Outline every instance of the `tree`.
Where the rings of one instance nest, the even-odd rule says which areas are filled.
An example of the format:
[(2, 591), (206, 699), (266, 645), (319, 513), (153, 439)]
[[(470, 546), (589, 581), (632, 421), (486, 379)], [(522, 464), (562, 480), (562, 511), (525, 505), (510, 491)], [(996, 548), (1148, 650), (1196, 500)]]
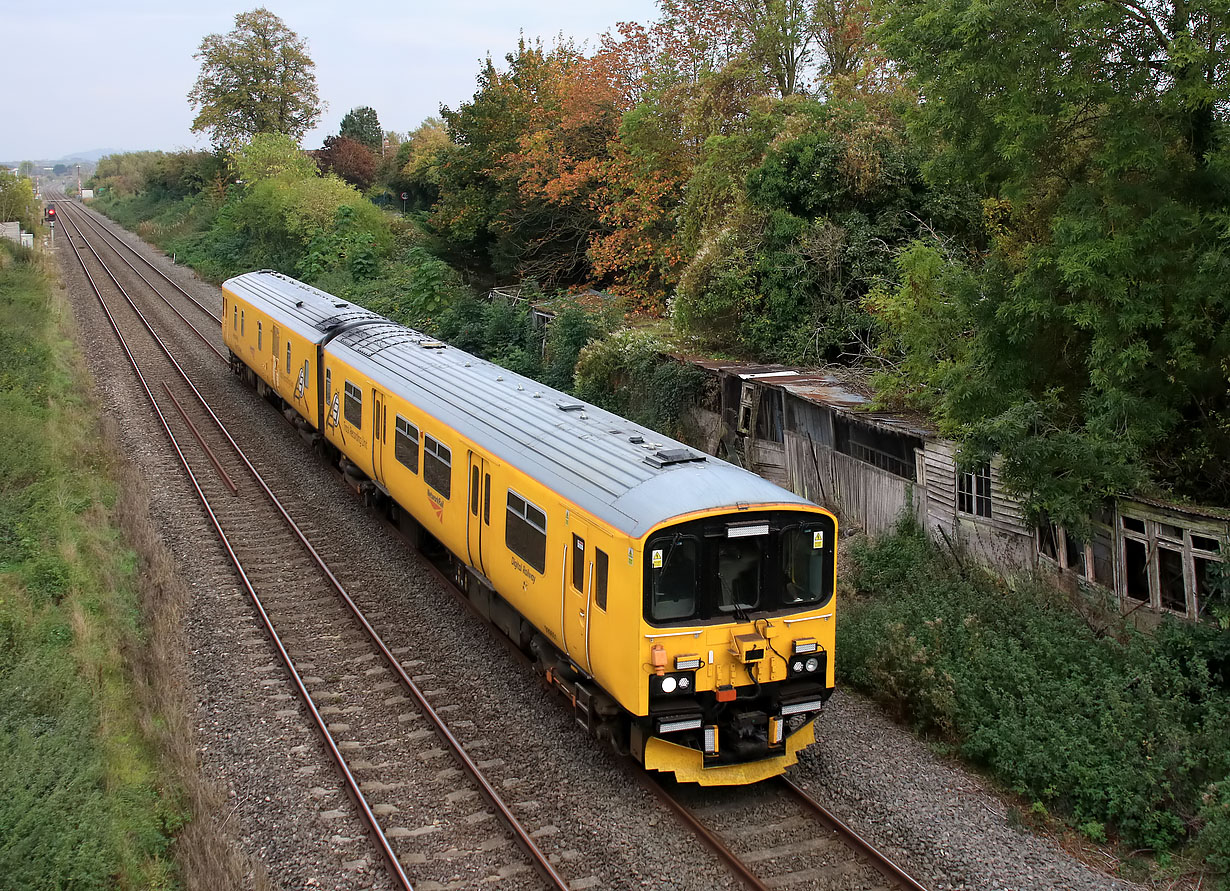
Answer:
[(313, 153), (325, 172), (332, 172), (360, 190), (365, 192), (375, 180), (377, 162), (376, 157), (366, 146), (355, 140), (344, 136), (330, 136), (325, 139), (323, 148)]
[[(916, 111), (915, 132), (932, 137), (939, 156), (931, 168), (934, 178), (957, 177), (979, 185), (984, 197), (986, 243), (961, 245), (932, 240), (901, 255), (904, 284), (877, 308), (906, 360), (905, 391), (931, 407), (945, 429), (979, 454), (1002, 453), (1006, 480), (1033, 506), (1068, 526), (1079, 525), (1103, 497), (1153, 482), (1172, 492), (1202, 500), (1230, 502), (1230, 304), (1230, 257), (1225, 240), (1230, 209), (1230, 16), (1226, 0), (1139, 3), (1134, 0), (1031, 2), (992, 0), (972, 7), (964, 0), (889, 0), (881, 36), (887, 50), (916, 77), (925, 100)], [(942, 332), (918, 341), (916, 331)]]
[(201, 72), (188, 97), (193, 108), (200, 109), (192, 125), (193, 132), (209, 132), (216, 145), (229, 146), (261, 133), (285, 134), (297, 140), (318, 121), (321, 109), (312, 59), (307, 55), (305, 41), (285, 26), (281, 19), (266, 9), (260, 8), (235, 16), (236, 28), (227, 34), (208, 34), (193, 57), (201, 61)]
[(27, 178), (17, 176), (5, 168), (0, 168), (0, 221), (18, 221), (22, 229), (33, 230), (41, 218), (39, 203), (35, 197), (32, 182)]
[(344, 116), (341, 122), (339, 135), (358, 142), (375, 154), (381, 154), (383, 132), (375, 110), (367, 106), (363, 106), (352, 109)]
[(278, 178), (289, 180), (311, 179), (319, 175), (315, 161), (299, 148), (294, 139), (284, 134), (256, 134), (246, 144), (238, 146), (233, 153), (232, 162), (238, 179), (248, 185), (267, 179)]

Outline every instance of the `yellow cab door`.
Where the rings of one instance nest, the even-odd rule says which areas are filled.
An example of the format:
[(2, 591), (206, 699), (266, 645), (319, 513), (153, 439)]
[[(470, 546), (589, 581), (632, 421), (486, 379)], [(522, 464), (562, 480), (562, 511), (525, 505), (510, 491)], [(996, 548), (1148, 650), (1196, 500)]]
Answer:
[(587, 540), (590, 534), (589, 526), (573, 514), (566, 528), (569, 535), (569, 546), (562, 570), (564, 575), (563, 610), (563, 632), (566, 649), (571, 659), (585, 671), (590, 671), (589, 642), (589, 619), (592, 606), (594, 566), (592, 541)]
[(386, 449), (386, 440), (388, 436), (387, 421), (387, 395), (377, 388), (372, 388), (373, 417), (372, 434), (371, 438), (373, 478), (384, 486), (383, 460)]
[(483, 456), (469, 449), (468, 454), (468, 472), (467, 555), (469, 563), (485, 576), (486, 572), (483, 556), (484, 540), (490, 531), (491, 495), (491, 483), (490, 468)]

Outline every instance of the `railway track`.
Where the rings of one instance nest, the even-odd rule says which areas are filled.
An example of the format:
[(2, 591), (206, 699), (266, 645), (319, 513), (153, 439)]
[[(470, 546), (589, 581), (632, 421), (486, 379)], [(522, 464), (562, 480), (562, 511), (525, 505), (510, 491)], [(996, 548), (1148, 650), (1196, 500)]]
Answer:
[[(450, 843), (450, 824), (461, 823), (455, 837), (474, 838), (473, 825), (485, 825), (496, 816), (516, 824), (515, 805), (473, 806), (491, 800), (497, 786), (517, 785), (517, 777), (478, 782), (469, 791), (458, 787), (459, 767), (441, 766), (451, 750), (492, 748), (471, 720), (452, 720), (453, 730), (433, 728), (433, 720), (455, 712), (453, 690), (411, 688), (444, 686), (426, 665), (407, 659), (407, 649), (385, 652), (362, 641), (377, 634), (352, 601), (343, 613), (336, 603), (352, 599), (331, 582), (326, 559), (316, 555), (317, 569), (282, 557), (305, 545), (292, 531), (276, 539), (263, 532), (279, 522), (268, 510), (218, 507), (218, 527), (250, 530), (237, 558), (256, 568), (245, 577), (254, 596), (263, 590), (270, 625), (285, 632), (287, 656), (327, 746), (339, 760), (339, 773), (355, 781), (349, 794), (369, 817), (369, 833), (388, 861), (391, 875), (416, 873), (432, 888), (462, 888), (497, 879), (517, 881), (537, 868), (547, 886), (570, 888), (553, 864), (578, 862), (576, 850), (556, 850), (554, 858), (538, 850), (533, 836), (551, 838), (557, 827), (535, 814), (526, 826), (468, 844)], [(790, 783), (768, 783), (752, 789), (695, 789), (663, 783), (631, 768), (696, 837), (720, 857), (740, 883), (750, 888), (859, 889), (923, 889)], [(200, 490), (214, 505), (239, 500), (243, 490), (260, 488), (254, 466), (230, 454), (239, 450), (216, 431), (222, 421), (201, 417), (190, 426), (186, 420), (203, 400), (169, 379), (160, 383), (166, 396), (179, 392), (165, 414), (185, 421), (178, 435), (197, 444), (193, 459)], [(216, 324), (218, 315), (79, 207), (60, 218), (73, 227), (78, 243), (99, 242), (222, 359), (216, 327), (192, 325), (168, 295), (127, 259), (130, 254)], [(571, 888), (621, 887), (620, 881), (585, 872), (573, 878)], [(437, 791), (448, 804), (444, 816), (421, 801), (423, 790)], [(500, 758), (470, 759), (475, 770), (499, 770)], [(529, 854), (516, 860), (503, 856), (515, 839)], [(220, 459), (204, 469), (202, 439)], [(436, 573), (464, 605), (468, 603), (445, 576)], [(434, 862), (448, 864), (436, 873), (421, 868)], [(233, 473), (239, 494), (232, 493), (225, 479)], [(80, 255), (83, 268), (101, 255)], [(431, 701), (450, 702), (435, 710)]]
[(701, 790), (646, 776), (646, 784), (704, 844), (716, 853), (750, 890), (767, 891), (774, 889), (844, 889), (850, 891), (921, 891), (926, 889), (789, 779), (781, 777), (750, 787)]
[[(389, 650), (325, 558), (296, 523), (177, 360), (172, 349), (113, 274), (89, 238), (99, 233), (79, 224), (79, 209), (60, 216), (75, 237), (70, 244), (119, 338), (146, 395), (200, 499), (286, 669), (360, 813), (396, 887), (412, 888), (409, 873), (437, 887), (470, 887), (481, 882), (528, 875), (529, 886), (570, 887), (531, 835), (550, 826), (540, 815), (527, 826), (504, 800), (484, 769), (502, 763), (495, 757), (481, 763), (467, 753), (458, 736), (475, 730), (474, 721), (445, 718), (456, 706), (432, 702), (434, 692), (416, 683), (434, 679), (419, 663)], [(575, 878), (574, 887), (593, 884), (593, 875)]]

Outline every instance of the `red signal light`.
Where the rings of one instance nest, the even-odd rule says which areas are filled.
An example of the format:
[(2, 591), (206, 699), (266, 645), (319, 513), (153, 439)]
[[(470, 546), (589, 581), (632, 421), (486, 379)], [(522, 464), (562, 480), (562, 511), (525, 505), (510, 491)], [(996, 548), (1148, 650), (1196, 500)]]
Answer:
[(56, 212), (54, 208), (49, 208), (47, 213), (49, 217), (54, 217)]

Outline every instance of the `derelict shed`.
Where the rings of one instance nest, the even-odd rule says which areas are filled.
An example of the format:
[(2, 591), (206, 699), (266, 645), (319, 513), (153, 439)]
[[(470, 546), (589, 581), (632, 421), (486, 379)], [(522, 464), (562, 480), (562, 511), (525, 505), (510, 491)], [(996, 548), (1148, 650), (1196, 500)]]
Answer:
[(869, 411), (870, 391), (858, 382), (827, 371), (685, 359), (711, 376), (705, 396), (692, 412), (697, 445), (759, 474), (815, 502), (835, 509), (844, 523), (877, 535), (890, 531), (903, 511), (909, 508), (934, 537), (951, 546), (965, 548), (988, 566), (1008, 571), (1026, 568), (1044, 568), (1071, 585), (1095, 585), (1116, 595), (1125, 610), (1171, 613), (1193, 619), (1206, 615), (1230, 551), (1230, 511), (1200, 509), (1129, 497), (1118, 498), (1093, 520), (1088, 541), (1052, 524), (1030, 525), (1020, 503), (1001, 483), (998, 459), (974, 468), (958, 466), (956, 444), (940, 437), (920, 419), (903, 413)]

